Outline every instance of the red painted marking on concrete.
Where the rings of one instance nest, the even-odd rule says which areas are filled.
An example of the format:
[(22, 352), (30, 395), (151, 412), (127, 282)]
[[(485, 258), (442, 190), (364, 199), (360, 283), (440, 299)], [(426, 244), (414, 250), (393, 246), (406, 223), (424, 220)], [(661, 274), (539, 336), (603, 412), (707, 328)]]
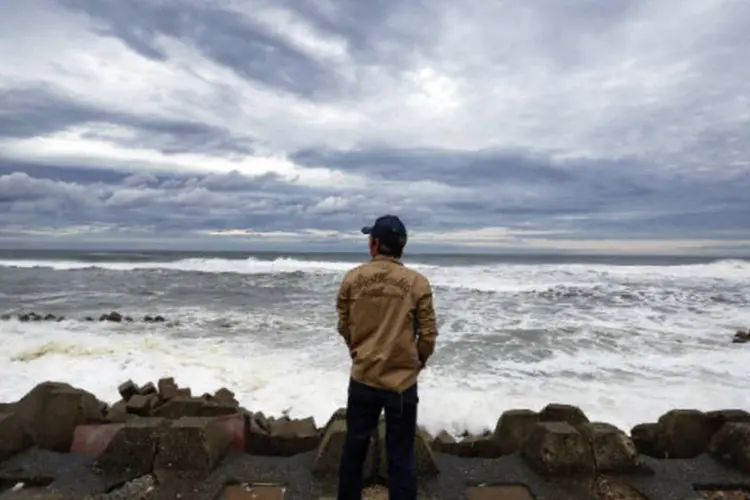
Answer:
[(245, 452), (246, 426), (246, 420), (244, 415), (240, 414), (229, 415), (216, 417), (216, 421), (220, 424), (221, 428), (230, 436), (230, 447), (233, 449)]
[(70, 452), (87, 456), (93, 458), (98, 458), (105, 450), (113, 438), (124, 425), (121, 423), (113, 423), (111, 424), (79, 425), (75, 428), (73, 442), (72, 441)]

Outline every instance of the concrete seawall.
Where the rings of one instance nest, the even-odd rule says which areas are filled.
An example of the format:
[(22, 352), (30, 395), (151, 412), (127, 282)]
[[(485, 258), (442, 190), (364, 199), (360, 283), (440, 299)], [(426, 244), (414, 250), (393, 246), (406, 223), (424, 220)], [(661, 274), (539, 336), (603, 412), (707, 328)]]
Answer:
[[(60, 382), (43, 382), (17, 402), (0, 404), (0, 499), (122, 499), (279, 500), (335, 498), (337, 468), (346, 431), (345, 409), (340, 409), (320, 427), (311, 419), (272, 418), (241, 408), (228, 388), (198, 396), (169, 378), (139, 386), (129, 380), (118, 388), (122, 399), (110, 406), (85, 391)], [(605, 423), (591, 422), (578, 407), (553, 402), (542, 409), (515, 409), (501, 414), (494, 430), (482, 436), (466, 436), (458, 440), (443, 431), (434, 438), (422, 430), (416, 438), (416, 456), (421, 498), (489, 500), (651, 500), (750, 499), (750, 413), (739, 409), (705, 411), (678, 409), (666, 413), (657, 422), (640, 424), (627, 432)], [(381, 485), (387, 484), (387, 463), (384, 451), (384, 423), (373, 436), (364, 474), (370, 488), (365, 498), (387, 498)]]

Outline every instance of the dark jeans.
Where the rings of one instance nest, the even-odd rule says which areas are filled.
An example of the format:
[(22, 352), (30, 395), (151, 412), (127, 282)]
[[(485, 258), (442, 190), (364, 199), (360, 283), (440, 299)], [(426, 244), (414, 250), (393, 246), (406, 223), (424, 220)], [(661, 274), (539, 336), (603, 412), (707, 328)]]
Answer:
[(347, 434), (340, 465), (338, 500), (361, 500), (363, 485), (363, 466), (368, 451), (370, 440), (377, 426), (381, 411), (385, 409), (389, 500), (417, 500), (417, 486), (414, 457), (414, 446), (417, 418), (418, 393), (416, 384), (400, 394), (395, 392), (375, 388), (350, 380), (347, 408)]

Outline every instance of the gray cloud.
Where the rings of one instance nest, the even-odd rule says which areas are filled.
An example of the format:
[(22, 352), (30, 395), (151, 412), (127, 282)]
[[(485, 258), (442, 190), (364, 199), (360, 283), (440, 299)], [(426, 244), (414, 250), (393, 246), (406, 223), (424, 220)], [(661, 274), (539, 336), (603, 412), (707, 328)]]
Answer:
[(231, 68), (243, 77), (255, 79), (266, 84), (312, 97), (324, 89), (336, 88), (338, 81), (334, 72), (314, 61), (266, 28), (252, 21), (208, 3), (158, 2), (139, 0), (126, 0), (106, 3), (95, 0), (62, 0), (63, 5), (83, 12), (103, 22), (105, 26), (100, 30), (107, 35), (117, 37), (135, 51), (146, 57), (162, 61), (169, 57), (159, 46), (158, 37), (167, 35), (194, 45), (205, 55)]
[(65, 130), (73, 126), (91, 124), (110, 124), (126, 127), (134, 133), (129, 137), (117, 136), (113, 138), (102, 131), (92, 130), (86, 133), (84, 137), (96, 139), (110, 139), (125, 147), (153, 149), (168, 154), (192, 151), (220, 154), (253, 154), (252, 139), (233, 136), (228, 130), (200, 123), (165, 119), (160, 117), (132, 115), (98, 108), (60, 95), (49, 89), (41, 88), (11, 89), (0, 90), (0, 137), (21, 138), (41, 136)]
[(510, 3), (479, 0), (422, 2), (334, 0), (121, 0), (31, 0), (7, 7), (0, 28), (0, 166), (0, 223), (21, 235), (36, 228), (85, 228), (89, 231), (169, 235), (187, 240), (209, 231), (244, 229), (271, 233), (310, 230), (348, 232), (381, 212), (399, 212), (418, 233), (495, 229), (532, 239), (749, 239), (750, 145), (750, 69), (740, 62), (750, 49), (750, 8), (744, 3), (691, 0), (582, 2), (547, 0)]

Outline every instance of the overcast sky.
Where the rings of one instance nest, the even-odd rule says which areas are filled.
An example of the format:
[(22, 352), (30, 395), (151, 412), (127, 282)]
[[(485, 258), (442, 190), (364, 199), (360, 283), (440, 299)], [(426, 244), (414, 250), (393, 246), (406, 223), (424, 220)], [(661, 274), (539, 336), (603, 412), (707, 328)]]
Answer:
[(4, 0), (0, 30), (0, 246), (186, 248), (360, 248), (359, 228), (381, 213), (397, 213), (408, 224), (414, 248), (459, 247), (475, 250), (750, 253), (750, 0), (174, 0)]

